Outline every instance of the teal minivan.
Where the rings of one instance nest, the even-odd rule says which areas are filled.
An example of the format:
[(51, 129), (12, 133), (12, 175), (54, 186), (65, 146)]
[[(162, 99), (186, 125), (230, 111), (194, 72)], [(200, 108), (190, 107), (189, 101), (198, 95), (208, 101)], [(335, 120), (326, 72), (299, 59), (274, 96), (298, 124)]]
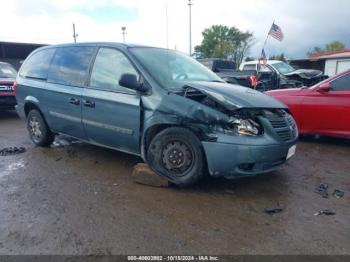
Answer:
[(141, 156), (157, 174), (176, 184), (183, 186), (193, 184), (208, 173), (212, 176), (231, 178), (254, 175), (270, 172), (282, 164), (294, 154), (298, 135), (296, 123), (285, 105), (260, 92), (240, 86), (228, 84), (208, 69), (190, 57), (177, 51), (151, 47), (111, 43), (80, 43), (48, 46), (37, 49), (26, 59), (17, 76), (17, 110), (20, 116), (26, 119), (27, 127), (31, 140), (38, 146), (50, 146), (57, 134), (64, 134), (94, 144)]

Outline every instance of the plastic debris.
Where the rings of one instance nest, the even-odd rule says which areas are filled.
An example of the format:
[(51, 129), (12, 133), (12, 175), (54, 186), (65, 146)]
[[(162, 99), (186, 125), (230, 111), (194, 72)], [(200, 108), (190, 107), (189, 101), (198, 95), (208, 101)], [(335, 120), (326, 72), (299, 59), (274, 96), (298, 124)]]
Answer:
[(328, 198), (329, 195), (327, 191), (328, 187), (328, 184), (326, 183), (322, 183), (316, 188), (315, 188), (314, 192), (319, 194), (324, 198)]
[(326, 209), (324, 210), (322, 210), (315, 213), (314, 216), (325, 215), (330, 216), (328, 215), (333, 215), (337, 214), (333, 211)]
[(26, 152), (26, 149), (23, 147), (6, 147), (8, 148), (4, 148), (0, 150), (0, 156), (5, 156), (18, 154)]
[(336, 189), (336, 191), (335, 189), (332, 195), (336, 198), (338, 198), (338, 199), (343, 197), (344, 196), (344, 192), (340, 190)]
[(283, 211), (283, 208), (277, 207), (273, 207), (275, 208), (266, 208), (265, 207), (264, 212), (271, 215), (279, 213)]

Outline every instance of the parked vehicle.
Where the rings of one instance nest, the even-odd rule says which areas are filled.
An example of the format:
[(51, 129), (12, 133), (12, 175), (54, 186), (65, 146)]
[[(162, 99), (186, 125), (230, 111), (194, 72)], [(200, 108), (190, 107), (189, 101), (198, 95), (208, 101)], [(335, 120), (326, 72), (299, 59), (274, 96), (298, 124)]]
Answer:
[(295, 153), (295, 145), (298, 134), (297, 128), (285, 105), (262, 93), (239, 86), (233, 88), (212, 72), (190, 57), (175, 51), (164, 49), (131, 45), (107, 43), (83, 43), (44, 47), (36, 50), (24, 62), (17, 78), (17, 109), (20, 116), (27, 118), (27, 127), (32, 141), (38, 146), (48, 146), (53, 142), (55, 134), (62, 133), (95, 144), (141, 156), (157, 174), (166, 178), (172, 182), (184, 186), (194, 183), (203, 177), (207, 169), (212, 176), (223, 176), (229, 178), (240, 176), (255, 175), (273, 170), (282, 164)]
[(16, 102), (15, 94), (16, 92), (16, 87), (14, 84), (17, 73), (17, 71), (9, 64), (4, 62), (0, 62), (0, 110), (5, 109), (14, 109)]
[(264, 91), (283, 88), (286, 87), (293, 87), (302, 86), (301, 82), (293, 80), (288, 80), (280, 77), (279, 73), (271, 68), (270, 69), (270, 65), (259, 64), (259, 66), (256, 64), (248, 64), (242, 68), (242, 65), (240, 70), (236, 70), (234, 63), (230, 61), (221, 59), (209, 58), (211, 59), (198, 59), (199, 62), (206, 66), (228, 83), (241, 85), (247, 87), (260, 91)]
[(262, 65), (260, 61), (253, 61), (245, 62), (240, 65), (240, 70), (244, 71), (249, 70), (258, 70), (258, 67), (260, 67), (259, 71), (264, 72), (269, 72), (275, 74), (275, 81), (272, 85), (276, 87), (271, 89), (286, 88), (308, 86), (312, 86), (328, 78), (328, 76), (324, 75), (322, 71), (309, 69), (295, 69), (290, 65), (282, 61), (276, 60), (267, 60), (266, 65)]
[[(246, 87), (255, 88), (253, 82), (253, 77), (257, 76), (257, 71), (255, 70), (244, 71), (236, 70), (236, 66), (234, 62), (229, 60), (224, 59), (212, 58), (208, 58), (206, 59), (197, 59), (199, 62), (217, 74), (217, 75), (228, 83), (241, 85)], [(259, 90), (261, 85), (259, 85), (257, 89)]]
[(281, 101), (287, 105), (297, 123), (301, 134), (314, 134), (350, 138), (350, 70), (348, 70), (311, 87), (307, 88), (288, 89), (269, 91), (267, 94)]

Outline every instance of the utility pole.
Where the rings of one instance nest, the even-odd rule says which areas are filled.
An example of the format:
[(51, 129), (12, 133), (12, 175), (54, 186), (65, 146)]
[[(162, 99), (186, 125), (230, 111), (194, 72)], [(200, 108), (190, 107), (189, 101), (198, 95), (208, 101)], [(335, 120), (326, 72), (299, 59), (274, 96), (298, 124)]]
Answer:
[(73, 35), (74, 43), (76, 43), (76, 39), (78, 36), (78, 34), (76, 34), (75, 25), (75, 23), (73, 23)]
[(123, 43), (125, 43), (126, 27), (127, 26), (122, 26), (124, 27), (121, 27), (123, 38)]
[(191, 14), (191, 10), (192, 4), (193, 6), (192, 0), (188, 0), (189, 12), (189, 53), (191, 56), (192, 52), (192, 27)]

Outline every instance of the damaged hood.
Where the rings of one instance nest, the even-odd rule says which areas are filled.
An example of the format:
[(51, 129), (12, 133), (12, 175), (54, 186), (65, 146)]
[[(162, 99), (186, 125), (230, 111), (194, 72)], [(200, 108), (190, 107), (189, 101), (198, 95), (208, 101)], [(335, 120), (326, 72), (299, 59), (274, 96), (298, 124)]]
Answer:
[(241, 108), (286, 108), (286, 106), (273, 98), (262, 93), (258, 91), (248, 88), (242, 86), (224, 83), (210, 82), (190, 82), (186, 84), (187, 89), (189, 87), (201, 92), (214, 100), (218, 103), (225, 107), (229, 110), (235, 110)]
[(287, 76), (292, 76), (296, 75), (302, 78), (306, 79), (310, 79), (312, 78), (321, 76), (323, 74), (322, 71), (318, 70), (308, 69), (298, 69), (294, 71), (283, 75)]

